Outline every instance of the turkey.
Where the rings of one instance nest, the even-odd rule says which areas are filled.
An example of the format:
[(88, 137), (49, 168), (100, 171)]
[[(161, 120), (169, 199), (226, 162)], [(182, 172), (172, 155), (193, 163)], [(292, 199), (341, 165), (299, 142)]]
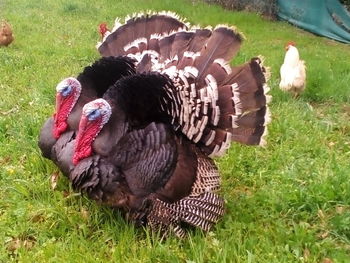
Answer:
[[(83, 107), (79, 124), (79, 131), (75, 138), (71, 137), (64, 146), (55, 152), (59, 167), (70, 179), (74, 188), (87, 193), (90, 198), (112, 207), (119, 208), (126, 212), (128, 218), (137, 224), (147, 225), (165, 235), (171, 232), (184, 237), (187, 226), (195, 226), (207, 231), (220, 219), (224, 212), (223, 200), (216, 193), (220, 183), (218, 171), (211, 157), (223, 155), (233, 141), (254, 145), (265, 145), (264, 138), (269, 117), (266, 79), (267, 71), (259, 57), (253, 58), (243, 65), (231, 67), (228, 63), (238, 52), (242, 39), (241, 35), (233, 28), (221, 26), (211, 29), (190, 28), (186, 25), (164, 34), (148, 33), (143, 37), (130, 41), (124, 41), (124, 35), (132, 35), (136, 32), (149, 30), (148, 24), (154, 14), (127, 19), (124, 25), (117, 24), (112, 31), (103, 30), (103, 41), (97, 45), (102, 57), (123, 55), (134, 60), (136, 73), (121, 78), (103, 94), (102, 98), (91, 101)], [(157, 24), (153, 28), (165, 28)]]
[[(69, 168), (71, 181), (75, 188), (87, 192), (90, 198), (114, 207), (122, 208), (134, 222), (149, 225), (152, 229), (168, 232), (171, 228), (179, 237), (184, 235), (186, 225), (197, 226), (207, 231), (223, 215), (223, 201), (215, 192), (219, 185), (219, 178), (217, 170), (210, 156), (222, 155), (228, 148), (232, 140), (247, 144), (264, 144), (263, 138), (269, 118), (267, 104), (269, 98), (266, 94), (266, 71), (260, 58), (254, 58), (246, 64), (231, 68), (227, 63), (238, 51), (242, 38), (235, 30), (224, 26), (219, 26), (214, 29), (180, 31), (152, 40), (152, 51), (148, 50), (150, 44), (145, 40), (144, 50), (140, 51), (137, 45), (127, 44), (124, 50), (133, 49), (132, 57), (137, 61), (137, 73), (120, 79), (99, 99), (85, 104), (79, 126), (79, 132), (75, 142), (73, 158)], [(199, 38), (203, 43), (198, 45)], [(186, 205), (189, 201), (192, 205)]]
[[(56, 157), (73, 138), (78, 127), (81, 111), (84, 104), (96, 98), (101, 97), (106, 90), (110, 86), (123, 76), (130, 75), (135, 73), (136, 61), (132, 58), (125, 56), (127, 53), (123, 50), (119, 50), (113, 49), (113, 56), (105, 56), (86, 68), (77, 78), (69, 78), (65, 79), (58, 84), (56, 88), (56, 111), (53, 117), (48, 119), (44, 124), (40, 132), (39, 139), (39, 147), (44, 157), (51, 159), (56, 162)], [(170, 12), (162, 12), (154, 14), (138, 15), (132, 18), (127, 18), (124, 25), (119, 24), (117, 19), (114, 29), (115, 31), (114, 35), (118, 32), (118, 38), (112, 38), (119, 43), (133, 42), (140, 39), (149, 39), (152, 34), (158, 36), (182, 29), (187, 29), (187, 25)], [(100, 32), (106, 37), (109, 33), (105, 24), (100, 24)], [(145, 27), (141, 28), (138, 31), (134, 29), (144, 26), (147, 24), (147, 31)]]
[(56, 161), (56, 154), (69, 142), (73, 139), (78, 128), (82, 107), (88, 102), (103, 95), (106, 90), (117, 80), (124, 76), (135, 73), (133, 60), (126, 57), (105, 57), (98, 60), (90, 66), (85, 67), (83, 71), (75, 78), (71, 77), (65, 79), (58, 84), (56, 88), (56, 111), (53, 117), (49, 118), (44, 124), (40, 132), (38, 144), (44, 157)]
[[(149, 226), (155, 231), (160, 231), (163, 237), (173, 233), (182, 238), (186, 235), (186, 226), (195, 226), (207, 231), (220, 219), (224, 212), (224, 202), (215, 192), (219, 187), (220, 182), (218, 171), (213, 161), (206, 156), (188, 140), (176, 135), (168, 125), (152, 122), (144, 128), (136, 129), (125, 133), (107, 156), (96, 154), (79, 161), (70, 174), (70, 179), (74, 188), (86, 192), (90, 198), (104, 204), (121, 209), (126, 213), (128, 219), (138, 225)], [(98, 122), (96, 107), (107, 115), (111, 108), (102, 101), (97, 100), (87, 104), (84, 108), (81, 125), (94, 119)], [(84, 137), (78, 137), (78, 146), (81, 150), (81, 141), (85, 139), (88, 134), (83, 134)], [(89, 131), (95, 131), (92, 127)]]
[(299, 58), (299, 54), (298, 50), (293, 42), (289, 42), (286, 46), (286, 52), (285, 56), (284, 61), (280, 69), (280, 74), (281, 80), (279, 86), (281, 90), (286, 91), (292, 93), (294, 97), (298, 96), (304, 91), (306, 83), (306, 71), (305, 62)]

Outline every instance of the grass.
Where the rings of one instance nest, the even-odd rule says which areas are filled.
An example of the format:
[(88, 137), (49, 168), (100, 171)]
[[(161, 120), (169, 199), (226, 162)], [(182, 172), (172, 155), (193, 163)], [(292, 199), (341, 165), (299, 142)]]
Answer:
[[(267, 21), (254, 14), (232, 12), (195, 1), (176, 0), (112, 1), (43, 0), (38, 1), (0, 0), (0, 16), (5, 18), (13, 25), (16, 41), (7, 48), (0, 49), (0, 262), (113, 262), (314, 262), (348, 262), (350, 255), (350, 105), (350, 49), (347, 45), (313, 35), (279, 21)], [(272, 122), (269, 128), (268, 147), (261, 148), (233, 145), (226, 156), (216, 161), (222, 174), (222, 195), (227, 202), (227, 213), (211, 233), (205, 234), (195, 230), (185, 241), (172, 237), (161, 243), (150, 231), (135, 228), (123, 220), (118, 212), (99, 206), (85, 197), (73, 192), (67, 179), (60, 177), (55, 191), (50, 188), (50, 176), (57, 171), (54, 165), (41, 157), (37, 145), (38, 132), (44, 120), (53, 113), (55, 86), (61, 79), (78, 73), (87, 65), (99, 57), (94, 47), (98, 39), (97, 25), (104, 20), (111, 25), (116, 17), (146, 9), (175, 11), (193, 24), (208, 25), (225, 24), (236, 25), (247, 37), (233, 64), (240, 64), (259, 54), (265, 56), (265, 63), (271, 67), (272, 76), (269, 82), (273, 99), (271, 104)], [(279, 69), (284, 57), (284, 44), (290, 40), (296, 41), (302, 58), (306, 60), (308, 81), (306, 92), (296, 100), (278, 90)]]

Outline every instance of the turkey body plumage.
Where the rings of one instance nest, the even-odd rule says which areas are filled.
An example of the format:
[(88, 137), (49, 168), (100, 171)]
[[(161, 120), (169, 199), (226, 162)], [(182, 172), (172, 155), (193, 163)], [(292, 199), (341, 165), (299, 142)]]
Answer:
[(132, 221), (139, 225), (148, 225), (154, 230), (166, 234), (173, 231), (177, 236), (185, 236), (184, 225), (190, 225), (199, 227), (207, 231), (224, 213), (224, 202), (215, 192), (219, 187), (220, 181), (218, 171), (213, 161), (209, 159), (196, 147), (186, 139), (176, 136), (169, 126), (158, 123), (151, 123), (143, 129), (137, 129), (125, 134), (106, 157), (96, 154), (80, 161), (71, 173), (70, 178), (74, 187), (88, 193), (90, 198), (113, 207), (122, 209)]
[[(258, 56), (242, 66), (231, 67), (228, 63), (238, 51), (242, 40), (241, 36), (235, 29), (220, 25), (214, 29), (193, 29), (170, 13), (140, 15), (126, 20), (123, 25), (117, 21), (112, 32), (106, 32), (102, 42), (97, 45), (103, 58), (118, 57), (130, 59), (133, 66), (120, 75), (120, 70), (107, 72), (106, 79), (113, 79), (114, 83), (95, 84), (104, 91), (85, 100), (85, 105), (76, 102), (67, 109), (78, 108), (65, 114), (63, 132), (53, 132), (60, 110), (56, 108), (55, 118), (48, 120), (42, 129), (39, 144), (44, 156), (52, 159), (71, 181), (74, 188), (87, 193), (90, 198), (114, 208), (122, 209), (130, 220), (141, 225), (148, 225), (154, 230), (166, 235), (171, 232), (183, 237), (187, 226), (195, 226), (207, 231), (220, 219), (224, 212), (224, 201), (217, 193), (220, 183), (219, 171), (210, 157), (223, 155), (233, 141), (253, 145), (263, 145), (269, 118), (266, 79), (266, 69)], [(91, 82), (81, 83), (78, 76), (77, 86), (89, 86)], [(57, 89), (64, 95), (65, 89)]]

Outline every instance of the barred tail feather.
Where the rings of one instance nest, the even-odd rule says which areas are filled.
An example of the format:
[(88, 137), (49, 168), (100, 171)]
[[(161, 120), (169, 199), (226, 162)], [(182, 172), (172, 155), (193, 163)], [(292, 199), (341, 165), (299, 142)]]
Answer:
[(270, 121), (270, 116), (268, 108), (268, 104), (271, 98), (268, 94), (267, 96), (268, 88), (266, 84), (268, 77), (268, 70), (263, 65), (262, 58), (255, 57), (257, 58), (252, 58), (250, 62), (238, 68), (233, 68), (232, 73), (226, 81), (232, 85), (232, 89), (233, 95), (232, 99), (234, 107), (233, 116), (231, 117), (232, 123), (232, 129), (228, 129), (232, 134), (232, 139), (235, 141), (247, 144), (256, 145), (262, 144), (263, 140), (263, 135), (266, 134), (267, 125)]
[(185, 226), (190, 226), (197, 227), (205, 231), (209, 231), (212, 226), (217, 223), (224, 213), (224, 201), (217, 194), (213, 193), (218, 190), (220, 185), (220, 178), (219, 173), (214, 161), (205, 156), (205, 155), (194, 146), (192, 147), (196, 152), (198, 162), (197, 169), (197, 177), (192, 187), (190, 195), (174, 203), (168, 203), (157, 199), (153, 199), (153, 204), (150, 212), (147, 217), (148, 224), (153, 230), (160, 231), (166, 236), (170, 231), (180, 237), (184, 237), (186, 235)]
[(159, 68), (160, 70), (164, 70), (172, 66), (176, 66), (176, 69), (179, 70), (183, 69), (187, 66), (192, 66), (195, 58), (199, 55), (200, 50), (205, 46), (212, 33), (211, 29), (200, 29), (192, 28), (189, 30), (180, 29), (177, 31), (175, 31), (168, 35), (161, 36), (159, 39), (159, 61), (161, 64)]
[[(140, 52), (140, 53), (146, 49), (152, 35), (158, 35), (168, 34), (171, 32), (181, 29), (187, 29), (188, 27), (186, 23), (182, 21), (177, 15), (170, 12), (150, 13), (140, 13), (130, 18), (126, 18), (124, 24), (120, 24), (118, 20), (116, 20), (116, 24), (113, 30), (103, 41), (96, 46), (102, 56), (113, 56), (126, 55), (131, 52), (130, 48), (133, 47), (133, 52)], [(135, 45), (135, 41), (142, 39), (141, 46)]]
[(195, 181), (192, 187), (191, 194), (193, 196), (199, 195), (204, 193), (207, 192), (214, 192), (218, 190), (220, 186), (220, 176), (217, 168), (213, 160), (208, 158), (203, 155), (203, 153), (198, 150), (197, 151), (197, 160), (198, 164), (197, 169), (197, 176)]
[(200, 195), (186, 197), (177, 202), (170, 204), (157, 199), (153, 201), (153, 205), (151, 210), (147, 217), (147, 224), (155, 231), (159, 231), (164, 235), (168, 235), (168, 233), (172, 231), (176, 235), (182, 238), (186, 235), (186, 225), (197, 227), (205, 231), (209, 231), (214, 224), (221, 218), (224, 213), (224, 201), (216, 193), (207, 192)]
[(160, 63), (164, 63), (167, 59), (170, 59), (171, 49), (176, 36), (176, 35), (180, 33), (176, 33), (165, 36), (159, 40), (159, 46), (160, 50), (159, 59)]
[(230, 61), (237, 53), (240, 47), (242, 40), (242, 35), (238, 33), (235, 29), (224, 26), (217, 26), (214, 30), (211, 36), (204, 47), (200, 50), (200, 55), (195, 61), (194, 65), (198, 70), (199, 74), (198, 75), (199, 80), (202, 77), (207, 75), (206, 72), (209, 66), (217, 59), (222, 59), (225, 61)]
[[(170, 45), (169, 49), (169, 53), (161, 52), (161, 62), (165, 62), (164, 64), (164, 68), (167, 68), (172, 65), (176, 65), (177, 70), (183, 69), (186, 65), (193, 65), (193, 59), (195, 58), (195, 54), (199, 52), (209, 39), (211, 35), (211, 30), (207, 29), (194, 29), (194, 28), (188, 31), (182, 31), (174, 32), (173, 36), (169, 36), (171, 39), (171, 41), (168, 41), (168, 45)], [(175, 57), (175, 62), (170, 65), (166, 62), (173, 60)], [(186, 63), (185, 61), (189, 58), (191, 58), (191, 63)], [(186, 53), (186, 58), (183, 57)]]
[[(231, 141), (252, 145), (263, 145), (264, 141), (263, 136), (266, 135), (266, 126), (269, 122), (268, 103), (271, 97), (267, 95), (268, 89), (267, 85), (268, 71), (264, 66), (261, 58), (256, 57), (251, 59), (251, 61), (243, 65), (231, 68), (224, 59), (215, 59), (205, 70), (205, 74), (201, 79), (198, 69), (192, 66), (186, 66), (183, 71), (170, 68), (165, 71), (173, 81), (175, 88), (171, 90), (172, 96), (175, 100), (170, 108), (178, 107), (173, 118), (173, 123), (179, 126), (182, 133), (195, 143), (209, 156), (219, 156), (225, 153), (230, 146)], [(166, 104), (162, 107), (167, 108)]]

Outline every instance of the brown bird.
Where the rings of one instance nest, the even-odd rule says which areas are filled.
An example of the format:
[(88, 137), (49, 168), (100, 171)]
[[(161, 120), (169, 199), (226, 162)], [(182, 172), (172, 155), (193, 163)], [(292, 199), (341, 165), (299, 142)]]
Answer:
[(13, 42), (14, 38), (13, 34), (12, 29), (9, 23), (7, 23), (4, 19), (1, 23), (0, 30), (0, 46), (7, 46)]

